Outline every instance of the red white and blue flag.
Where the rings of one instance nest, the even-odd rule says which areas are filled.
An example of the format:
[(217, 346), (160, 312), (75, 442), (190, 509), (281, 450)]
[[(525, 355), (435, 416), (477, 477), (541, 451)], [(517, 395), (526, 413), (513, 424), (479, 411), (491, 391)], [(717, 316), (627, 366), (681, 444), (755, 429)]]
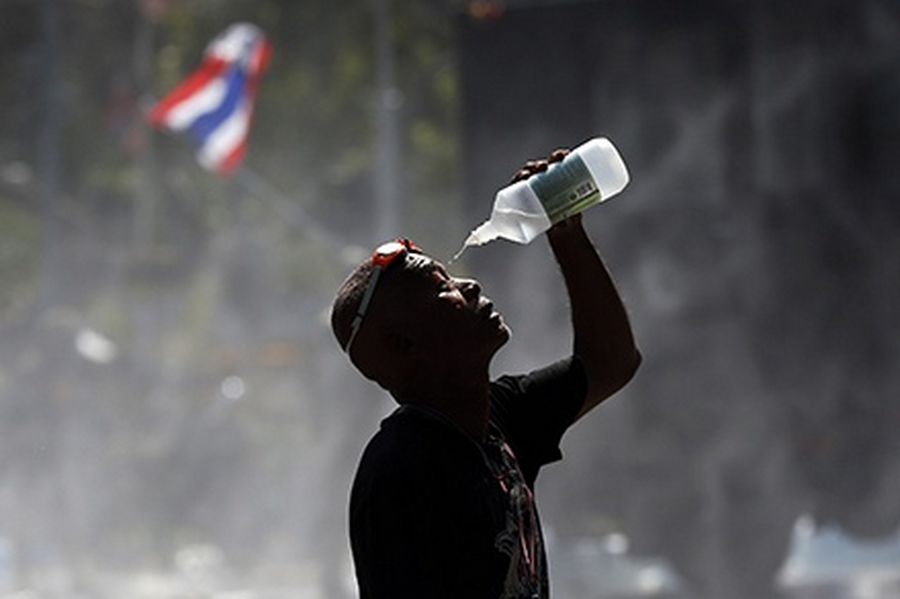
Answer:
[(225, 175), (231, 174), (240, 164), (246, 152), (247, 142), (259, 82), (270, 61), (272, 49), (259, 27), (246, 23), (237, 23), (222, 32), (207, 46), (201, 66), (152, 109), (148, 117), (154, 125), (174, 131), (185, 131), (198, 143), (197, 159), (203, 167)]

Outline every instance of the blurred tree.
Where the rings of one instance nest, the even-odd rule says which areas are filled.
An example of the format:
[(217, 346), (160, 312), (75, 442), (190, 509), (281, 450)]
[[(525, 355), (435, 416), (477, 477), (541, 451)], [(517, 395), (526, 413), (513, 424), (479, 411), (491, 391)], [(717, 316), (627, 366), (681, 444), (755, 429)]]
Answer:
[[(328, 334), (324, 316), (331, 296), (348, 268), (347, 245), (371, 241), (375, 98), (373, 16), (371, 3), (292, 2), (285, 0), (206, 0), (201, 2), (113, 0), (52, 0), (58, 21), (51, 97), (57, 107), (59, 182), (50, 217), (58, 223), (52, 241), (61, 252), (51, 273), (40, 261), (40, 241), (50, 230), (36, 203), (42, 174), (35, 132), (40, 127), (40, 89), (50, 89), (41, 65), (40, 3), (14, 0), (0, 5), (0, 329), (7, 333), (1, 341), (0, 408), (0, 478), (11, 483), (0, 495), (0, 523), (13, 521), (24, 503), (33, 507), (15, 531), (0, 527), (0, 536), (14, 535), (31, 570), (44, 566), (36, 554), (75, 565), (147, 563), (166, 566), (177, 546), (189, 542), (219, 543), (230, 559), (251, 569), (265, 554), (320, 559), (308, 542), (313, 534), (334, 536), (323, 571), (339, 579), (344, 558), (343, 500), (356, 450), (353, 426), (369, 427), (378, 404), (346, 405), (360, 393)], [(404, 232), (445, 253), (456, 244), (459, 164), (451, 2), (392, 3), (399, 122)], [(246, 163), (265, 184), (253, 189), (200, 170), (185, 139), (148, 130), (142, 113), (198, 64), (207, 43), (226, 26), (241, 19), (254, 22), (267, 33), (275, 48), (273, 63), (262, 84)], [(77, 341), (84, 332), (103, 334), (116, 348), (115, 357), (104, 365), (79, 352)], [(36, 302), (41, 271), (53, 279), (55, 291), (45, 307)], [(310, 229), (321, 223), (335, 233), (330, 238)]]

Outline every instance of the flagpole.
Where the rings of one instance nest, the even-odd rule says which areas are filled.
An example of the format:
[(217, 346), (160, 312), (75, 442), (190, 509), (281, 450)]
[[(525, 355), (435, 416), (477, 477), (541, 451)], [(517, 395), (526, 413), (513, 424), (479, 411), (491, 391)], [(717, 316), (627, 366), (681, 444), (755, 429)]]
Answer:
[(44, 310), (59, 300), (57, 293), (60, 257), (58, 220), (59, 216), (61, 113), (63, 107), (60, 101), (61, 93), (60, 70), (59, 63), (60, 13), (58, 0), (43, 0), (41, 7), (41, 65), (43, 72), (40, 102), (41, 117), (37, 132), (39, 192), (42, 220), (42, 246), (39, 294), (39, 304)]
[(396, 86), (390, 8), (390, 0), (373, 0), (377, 92), (376, 107), (376, 150), (374, 175), (375, 207), (376, 211), (374, 218), (376, 238), (372, 244), (401, 235), (401, 209), (399, 175), (399, 128), (398, 115), (402, 102), (402, 95)]
[[(157, 205), (161, 195), (157, 170), (154, 138), (150, 135), (146, 135), (146, 144), (139, 156), (138, 184), (133, 225), (132, 249), (138, 258), (147, 259), (156, 240), (157, 218)], [(149, 15), (141, 10), (133, 47), (132, 64), (135, 81), (140, 94), (150, 93), (153, 79), (154, 25)], [(149, 133), (149, 127), (145, 120), (140, 124), (145, 133)]]

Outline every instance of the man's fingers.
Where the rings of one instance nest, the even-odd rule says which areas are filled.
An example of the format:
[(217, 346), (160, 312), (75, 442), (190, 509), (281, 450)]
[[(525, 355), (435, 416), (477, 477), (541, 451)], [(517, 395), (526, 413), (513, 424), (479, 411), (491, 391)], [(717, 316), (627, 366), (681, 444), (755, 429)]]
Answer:
[(548, 166), (547, 160), (543, 159), (537, 160), (531, 160), (525, 163), (525, 168), (534, 173), (537, 172), (541, 172), (546, 170)]
[(528, 160), (521, 169), (515, 173), (511, 181), (512, 182), (516, 182), (527, 178), (536, 173), (545, 171), (548, 167), (548, 163), (547, 160), (542, 159), (538, 160)]
[(547, 161), (551, 163), (558, 162), (564, 159), (570, 150), (566, 148), (559, 148), (555, 150), (548, 156)]
[(516, 172), (512, 179), (511, 179), (510, 183), (514, 183), (528, 178), (532, 173), (528, 170), (523, 168)]

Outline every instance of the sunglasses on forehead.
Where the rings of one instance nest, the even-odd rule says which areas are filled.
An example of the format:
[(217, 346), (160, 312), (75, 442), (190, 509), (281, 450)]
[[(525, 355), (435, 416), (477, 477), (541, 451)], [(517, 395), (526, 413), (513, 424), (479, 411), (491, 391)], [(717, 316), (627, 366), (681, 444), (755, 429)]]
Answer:
[(376, 248), (371, 257), (371, 262), (373, 269), (364, 293), (351, 325), (351, 333), (345, 351), (349, 355), (352, 344), (357, 335), (367, 311), (381, 274), (399, 258), (410, 252), (420, 253), (422, 251), (408, 239), (401, 238), (394, 241), (385, 243)]

